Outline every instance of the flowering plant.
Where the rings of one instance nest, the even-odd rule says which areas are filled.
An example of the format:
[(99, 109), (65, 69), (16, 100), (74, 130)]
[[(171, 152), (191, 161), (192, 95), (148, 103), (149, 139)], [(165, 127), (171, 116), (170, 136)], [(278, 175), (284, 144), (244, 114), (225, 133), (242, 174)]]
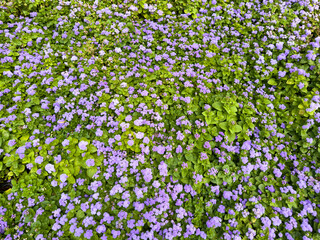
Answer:
[(17, 0), (0, 4), (0, 178), (12, 183), (12, 188), (0, 194), (0, 239), (238, 239), (319, 239), (320, 179), (319, 147), (320, 119), (319, 51), (320, 45), (318, 0), (285, 2), (276, 0), (252, 1), (110, 1), (64, 1)]

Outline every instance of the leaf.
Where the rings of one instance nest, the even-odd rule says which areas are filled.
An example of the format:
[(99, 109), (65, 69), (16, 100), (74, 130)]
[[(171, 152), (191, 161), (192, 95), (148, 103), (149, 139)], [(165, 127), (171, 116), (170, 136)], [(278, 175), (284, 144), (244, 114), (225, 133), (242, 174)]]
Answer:
[(277, 85), (277, 83), (274, 78), (271, 78), (268, 82), (268, 84), (273, 85)]
[(264, 191), (265, 187), (263, 184), (261, 184), (257, 187), (262, 191)]
[(222, 128), (222, 129), (227, 131), (228, 129), (228, 123), (227, 122), (223, 122), (218, 125)]
[(76, 215), (77, 217), (77, 218), (81, 219), (84, 218), (85, 214), (82, 210), (79, 210)]
[(25, 135), (21, 137), (20, 140), (23, 141), (27, 141), (29, 139), (29, 135)]
[(91, 168), (87, 169), (87, 176), (90, 178), (92, 178), (95, 174), (97, 172), (97, 168), (93, 167), (95, 168)]
[(74, 165), (74, 175), (77, 176), (79, 174), (80, 170), (80, 166), (76, 165)]
[(191, 153), (187, 153), (185, 156), (188, 161), (194, 162), (194, 155)]
[(292, 85), (290, 84), (294, 84), (294, 81), (291, 79), (289, 79), (289, 81), (288, 79), (286, 83)]
[(1, 134), (3, 139), (5, 140), (9, 139), (9, 133), (7, 131), (3, 130), (2, 129)]
[(242, 127), (239, 125), (235, 125), (234, 128), (234, 132), (237, 132), (235, 133), (240, 132), (242, 131)]
[(223, 110), (222, 105), (222, 103), (220, 102), (216, 102), (211, 106), (214, 108), (218, 110), (218, 111), (222, 111)]
[(235, 139), (235, 134), (230, 132), (227, 132), (226, 136), (227, 135), (228, 136), (228, 140), (229, 142), (233, 142)]
[(75, 182), (75, 178), (71, 175), (69, 176), (68, 176), (67, 180), (70, 184), (74, 184)]
[(90, 153), (93, 153), (97, 151), (97, 148), (95, 146), (91, 145), (90, 145), (88, 149)]

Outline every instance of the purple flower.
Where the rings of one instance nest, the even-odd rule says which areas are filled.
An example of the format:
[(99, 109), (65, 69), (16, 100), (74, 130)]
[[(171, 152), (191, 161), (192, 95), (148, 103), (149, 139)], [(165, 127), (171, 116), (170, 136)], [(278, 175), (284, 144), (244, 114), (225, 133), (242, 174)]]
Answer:
[(61, 174), (60, 176), (60, 180), (63, 182), (65, 182), (67, 180), (68, 176), (65, 174)]
[(311, 144), (313, 142), (313, 138), (306, 138), (306, 141)]
[(213, 227), (218, 228), (216, 227), (221, 227), (221, 222), (222, 222), (221, 218), (217, 217), (215, 217), (211, 218), (211, 219), (206, 222), (208, 223), (206, 223), (208, 228), (212, 228)]
[(264, 214), (265, 210), (265, 209), (261, 204), (257, 204), (253, 210), (253, 211), (255, 214), (257, 218), (259, 218)]
[(225, 206), (221, 205), (219, 205), (219, 207), (217, 211), (221, 213), (225, 213)]
[(12, 147), (13, 146), (17, 143), (16, 142), (15, 140), (9, 140), (8, 145)]
[(273, 65), (277, 64), (277, 60), (271, 59), (270, 61), (272, 65)]
[(26, 148), (25, 146), (22, 146), (20, 147), (16, 150), (17, 155), (18, 154), (23, 154), (25, 152)]
[(308, 231), (312, 232), (313, 230), (311, 226), (311, 225), (308, 224), (308, 219), (304, 218), (302, 221), (301, 227), (304, 232)]
[(276, 46), (278, 50), (282, 50), (283, 48), (283, 44), (285, 43), (281, 42), (278, 42), (280, 43), (276, 43)]
[(163, 155), (165, 151), (165, 147), (163, 146), (158, 146), (157, 148), (157, 152), (162, 155), (162, 153)]
[(143, 143), (148, 144), (150, 141), (148, 137), (144, 137), (143, 142)]
[(144, 137), (144, 133), (143, 132), (140, 132), (136, 133), (136, 138), (139, 139), (145, 138)]
[(180, 146), (182, 145), (178, 145), (178, 147), (176, 149), (176, 153), (182, 153), (183, 151), (182, 147)]
[(304, 83), (301, 83), (301, 81), (298, 85), (299, 89), (302, 89), (304, 87)]
[(79, 237), (81, 236), (84, 231), (83, 230), (80, 226), (79, 228), (76, 228), (75, 231), (74, 236)]
[(286, 72), (284, 71), (279, 71), (278, 73), (279, 77), (284, 77), (286, 74)]
[(230, 200), (232, 195), (233, 195), (231, 191), (224, 191), (223, 196), (225, 199)]
[(41, 234), (37, 235), (38, 236), (34, 239), (39, 240), (43, 240), (44, 238), (43, 234)]
[(71, 61), (75, 61), (79, 59), (75, 56), (72, 56), (71, 59)]
[(134, 142), (133, 140), (128, 140), (128, 144), (129, 146), (133, 146)]
[(154, 181), (152, 185), (154, 186), (152, 187), (159, 188), (160, 184), (159, 181)]
[(256, 234), (256, 231), (250, 228), (248, 228), (248, 233), (247, 231), (246, 235), (250, 240), (253, 240)]
[(96, 229), (97, 233), (104, 233), (106, 231), (106, 227), (103, 225), (99, 225)]
[(152, 179), (152, 170), (149, 168), (148, 168), (141, 170), (141, 171), (143, 175), (143, 177), (146, 182), (150, 182)]
[(160, 172), (160, 175), (163, 176), (167, 176), (168, 174), (167, 168), (167, 164), (162, 161), (159, 165), (158, 168)]
[(113, 236), (113, 238), (118, 238), (116, 237), (120, 236), (121, 232), (120, 231), (112, 230), (111, 232)]
[(86, 165), (90, 167), (95, 165), (95, 163), (94, 159), (89, 159), (86, 161)]
[(91, 230), (87, 230), (85, 234), (84, 235), (85, 238), (90, 239), (91, 239), (91, 238), (93, 235), (93, 231)]
[(252, 141), (248, 140), (244, 142), (241, 148), (242, 149), (246, 150), (250, 150), (251, 148), (251, 142)]
[(42, 156), (38, 156), (37, 158), (36, 156), (35, 163), (41, 164), (43, 161), (43, 157)]
[(279, 226), (281, 223), (282, 222), (278, 216), (271, 218), (272, 221), (274, 226)]
[(69, 145), (69, 140), (65, 139), (62, 143), (63, 147), (64, 147), (68, 145)]
[(53, 165), (49, 163), (49, 165), (48, 163), (45, 167), (45, 169), (50, 175), (52, 172), (56, 172), (55, 171), (54, 165)]
[(115, 50), (116, 53), (118, 53), (122, 52), (121, 48), (116, 47)]
[(80, 141), (78, 145), (80, 149), (84, 151), (88, 149), (87, 148), (88, 142), (84, 141)]
[(96, 136), (100, 136), (100, 138), (103, 134), (103, 131), (99, 128), (98, 130), (97, 128), (96, 135)]

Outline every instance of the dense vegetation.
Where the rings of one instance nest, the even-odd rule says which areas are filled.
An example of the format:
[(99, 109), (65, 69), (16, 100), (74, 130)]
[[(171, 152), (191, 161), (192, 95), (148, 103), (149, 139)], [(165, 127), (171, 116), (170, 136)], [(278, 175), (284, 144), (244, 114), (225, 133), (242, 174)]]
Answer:
[(0, 6), (0, 177), (6, 181), (4, 192), (0, 194), (0, 239), (235, 239), (320, 239), (319, 211), (320, 207), (320, 111), (320, 56), (319, 0), (209, 1), (159, 1), (139, 0), (133, 1), (27, 0), (3, 1)]

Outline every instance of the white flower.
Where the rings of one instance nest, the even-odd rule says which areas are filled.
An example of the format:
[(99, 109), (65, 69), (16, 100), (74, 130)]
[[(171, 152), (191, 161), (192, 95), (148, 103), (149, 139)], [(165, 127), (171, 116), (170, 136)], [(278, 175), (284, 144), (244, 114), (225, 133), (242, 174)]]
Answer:
[(121, 48), (117, 48), (119, 47), (115, 48), (115, 52), (118, 53), (122, 52)]
[(136, 138), (138, 139), (142, 139), (144, 137), (144, 133), (143, 132), (140, 132), (136, 133)]
[(138, 8), (136, 6), (132, 5), (131, 5), (129, 9), (129, 10), (134, 11), (138, 11)]
[(45, 170), (50, 174), (53, 172), (55, 172), (55, 170), (54, 165), (50, 164), (48, 164), (45, 166)]
[(127, 87), (127, 83), (124, 82), (120, 84), (120, 87), (124, 88)]
[(120, 102), (116, 99), (113, 99), (112, 101), (115, 106)]
[(80, 141), (78, 145), (80, 149), (84, 151), (87, 150), (87, 146), (89, 143), (85, 141)]
[(158, 9), (154, 6), (152, 5), (150, 6), (149, 7), (149, 11), (153, 13), (154, 12)]
[(106, 53), (102, 50), (100, 51), (99, 52), (100, 56), (104, 56), (105, 54)]
[(169, 9), (172, 7), (172, 4), (168, 3), (167, 6)]
[(71, 61), (76, 61), (78, 58), (75, 56), (74, 55), (71, 59)]
[(30, 108), (25, 108), (24, 113), (27, 115), (29, 115), (31, 112)]
[(142, 44), (141, 46), (140, 44), (139, 49), (142, 51), (146, 50), (146, 49)]

